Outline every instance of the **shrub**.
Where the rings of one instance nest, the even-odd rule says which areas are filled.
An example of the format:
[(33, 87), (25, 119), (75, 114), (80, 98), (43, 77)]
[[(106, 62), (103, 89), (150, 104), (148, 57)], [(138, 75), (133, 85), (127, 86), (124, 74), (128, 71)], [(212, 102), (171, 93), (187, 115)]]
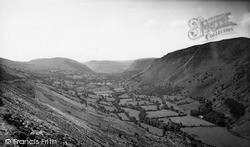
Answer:
[(2, 100), (2, 97), (0, 100), (0, 106), (3, 106), (4, 104)]
[(239, 118), (243, 116), (244, 116), (246, 107), (242, 104), (237, 101), (236, 101), (232, 99), (227, 99), (224, 101), (225, 105), (227, 105), (230, 110), (230, 112), (234, 117)]

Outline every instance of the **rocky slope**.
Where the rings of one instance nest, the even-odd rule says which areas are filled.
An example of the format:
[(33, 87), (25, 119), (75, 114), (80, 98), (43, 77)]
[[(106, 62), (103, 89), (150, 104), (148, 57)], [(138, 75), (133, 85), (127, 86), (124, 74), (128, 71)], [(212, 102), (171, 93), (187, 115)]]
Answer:
[(123, 131), (123, 127), (129, 127), (133, 130), (137, 129), (135, 126), (117, 119), (109, 117), (104, 114), (100, 114), (80, 102), (80, 99), (65, 94), (61, 94), (51, 87), (45, 84), (26, 79), (15, 79), (17, 80), (2, 81), (0, 84), (1, 89), (0, 118), (0, 145), (4, 146), (4, 140), (12, 138), (21, 140), (24, 139), (35, 139), (40, 141), (41, 144), (42, 139), (51, 139), (56, 141), (50, 143), (51, 146), (77, 146), (81, 147), (86, 146), (86, 147), (101, 146), (99, 147), (108, 146), (149, 146), (153, 144), (162, 146), (165, 144), (157, 143), (155, 139), (142, 135), (145, 133), (140, 129), (137, 131), (140, 136), (136, 136), (132, 132), (131, 134)]

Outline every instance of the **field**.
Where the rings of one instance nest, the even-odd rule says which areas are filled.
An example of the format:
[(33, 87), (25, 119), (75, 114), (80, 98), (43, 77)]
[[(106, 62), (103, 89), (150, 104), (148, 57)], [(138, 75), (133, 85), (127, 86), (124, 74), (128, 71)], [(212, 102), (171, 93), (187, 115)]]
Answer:
[(98, 99), (86, 98), (85, 99), (86, 101), (95, 103), (97, 100)]
[(110, 102), (100, 101), (100, 104), (110, 106), (112, 106), (112, 103)]
[(124, 92), (125, 91), (123, 87), (119, 87), (121, 88), (114, 88), (114, 91), (117, 92)]
[(139, 105), (152, 105), (154, 103), (147, 101), (138, 101)]
[(147, 95), (136, 95), (137, 98), (139, 98), (143, 99), (147, 97)]
[(188, 104), (180, 105), (178, 106), (180, 107), (186, 111), (189, 112), (191, 110), (197, 110), (200, 105), (199, 102), (194, 101), (194, 102)]
[(139, 120), (138, 114), (139, 116), (139, 111), (127, 108), (121, 108), (123, 109), (130, 114), (129, 115), (129, 116), (137, 118), (135, 119), (138, 120)]
[(215, 126), (215, 125), (202, 119), (196, 118), (197, 117), (188, 116), (184, 116), (182, 117), (174, 117), (170, 118), (170, 120), (176, 123), (182, 123), (182, 125), (187, 126), (202, 126), (200, 125), (205, 126)]
[(163, 103), (162, 102), (161, 98), (155, 96), (151, 96), (150, 99), (153, 103), (154, 102), (158, 101), (159, 103)]
[(123, 105), (129, 101), (133, 101), (133, 99), (120, 99), (120, 101), (119, 105)]
[(88, 96), (89, 98), (98, 99), (102, 97), (98, 95), (97, 95), (89, 94)]
[(151, 105), (154, 103), (147, 101), (138, 101), (131, 99), (121, 99), (120, 102), (120, 104), (125, 104), (125, 102), (128, 106), (130, 104), (134, 106), (138, 104), (141, 105)]
[(166, 124), (171, 121), (168, 119), (170, 118), (162, 118), (158, 120), (164, 120), (162, 121)]
[(116, 108), (112, 106), (100, 105), (106, 108), (105, 109), (110, 111), (111, 112), (116, 110)]
[(115, 98), (106, 98), (106, 101), (113, 102), (111, 101), (115, 101)]
[(119, 96), (119, 98), (124, 99), (128, 98), (130, 97), (126, 94), (122, 94), (124, 95)]
[(163, 136), (163, 130), (149, 125), (142, 123), (140, 123), (143, 128), (147, 129), (148, 127), (149, 132), (155, 135), (159, 136)]
[(184, 112), (184, 110), (180, 107), (175, 104), (168, 102), (166, 102), (166, 105), (169, 107), (174, 106), (172, 107), (176, 110), (180, 110), (178, 111)]
[(123, 119), (121, 120), (127, 121), (130, 119), (124, 114), (126, 113), (118, 113), (118, 117), (119, 116)]
[(190, 103), (194, 102), (194, 100), (190, 98), (187, 98), (180, 100), (177, 102), (175, 103), (177, 104), (180, 105), (178, 104), (185, 103)]
[(112, 92), (111, 90), (106, 90), (104, 91), (92, 91), (97, 95), (109, 96)]
[(130, 105), (136, 106), (138, 102), (139, 105), (139, 102), (137, 101), (132, 100), (134, 101), (127, 101), (126, 103), (127, 105), (132, 104)]
[(213, 145), (217, 147), (248, 147), (250, 143), (250, 141), (236, 136), (227, 131), (225, 128), (217, 127), (197, 127), (193, 128), (182, 128), (181, 130), (189, 134), (192, 134), (197, 137), (194, 138), (201, 140), (201, 141), (211, 145)]
[(146, 113), (149, 115), (146, 115), (150, 118), (166, 117), (176, 116), (180, 115), (178, 113), (168, 110), (160, 110), (158, 111), (151, 111)]
[(145, 134), (145, 130), (144, 130), (138, 126), (131, 122), (123, 121), (120, 120), (113, 117), (103, 117), (103, 119), (109, 123), (113, 128), (119, 129), (119, 130), (127, 133), (131, 135), (135, 135), (135, 133), (139, 133), (137, 134), (141, 135)]
[(164, 100), (171, 101), (178, 101), (184, 99), (184, 97), (180, 95), (172, 96), (167, 96), (167, 95), (163, 97)]
[(157, 110), (157, 106), (155, 105), (150, 105), (146, 106), (140, 106), (147, 111), (150, 110)]

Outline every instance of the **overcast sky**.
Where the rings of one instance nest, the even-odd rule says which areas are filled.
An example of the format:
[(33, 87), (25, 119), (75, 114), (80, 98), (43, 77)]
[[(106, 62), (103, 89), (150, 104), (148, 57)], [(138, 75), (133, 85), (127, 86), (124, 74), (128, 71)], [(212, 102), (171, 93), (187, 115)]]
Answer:
[(213, 1), (207, 2), (193, 1), (189, 2), (181, 1), (162, 1), (164, 0), (143, 2), (142, 0), (132, 1), (118, 0), (118, 2), (107, 0), (100, 1), (70, 0), (0, 0), (0, 57), (18, 61), (26, 61), (37, 58), (66, 57), (82, 62), (90, 60), (127, 60), (148, 57), (161, 57), (170, 52), (197, 44), (206, 43), (205, 38), (201, 38), (196, 40), (191, 40), (188, 36), (189, 27), (187, 22), (192, 18), (200, 17), (207, 18), (223, 13), (232, 12), (231, 20), (237, 23), (234, 33), (229, 34), (218, 37), (217, 39), (236, 37), (242, 36), (245, 37), (250, 37), (250, 3), (244, 2), (231, 2), (223, 1), (217, 2)]

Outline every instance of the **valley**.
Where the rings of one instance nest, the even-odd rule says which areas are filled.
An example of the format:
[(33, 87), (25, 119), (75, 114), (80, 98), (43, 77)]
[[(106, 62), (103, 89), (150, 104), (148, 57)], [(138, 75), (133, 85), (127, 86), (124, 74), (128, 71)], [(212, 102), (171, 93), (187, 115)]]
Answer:
[[(97, 72), (78, 62), (60, 58), (36, 60), (26, 63), (19, 63), (5, 59), (1, 59), (1, 73), (0, 90), (1, 94), (0, 113), (0, 142), (4, 146), (4, 140), (9, 138), (24, 139), (53, 139), (57, 140), (56, 144), (50, 144), (50, 146), (115, 146), (161, 147), (170, 146), (248, 146), (250, 142), (248, 133), (242, 131), (245, 125), (249, 130), (249, 98), (247, 94), (247, 79), (246, 67), (248, 63), (245, 52), (249, 47), (249, 38), (240, 38), (233, 40), (227, 40), (215, 43), (216, 49), (209, 44), (177, 51), (179, 53), (171, 53), (161, 58), (147, 61), (145, 66), (133, 64), (133, 68), (144, 67), (139, 70), (126, 70), (122, 72), (114, 68), (115, 73)], [(229, 50), (220, 50), (221, 46)], [(227, 44), (232, 44), (229, 48)], [(238, 111), (234, 110), (236, 106)]]

